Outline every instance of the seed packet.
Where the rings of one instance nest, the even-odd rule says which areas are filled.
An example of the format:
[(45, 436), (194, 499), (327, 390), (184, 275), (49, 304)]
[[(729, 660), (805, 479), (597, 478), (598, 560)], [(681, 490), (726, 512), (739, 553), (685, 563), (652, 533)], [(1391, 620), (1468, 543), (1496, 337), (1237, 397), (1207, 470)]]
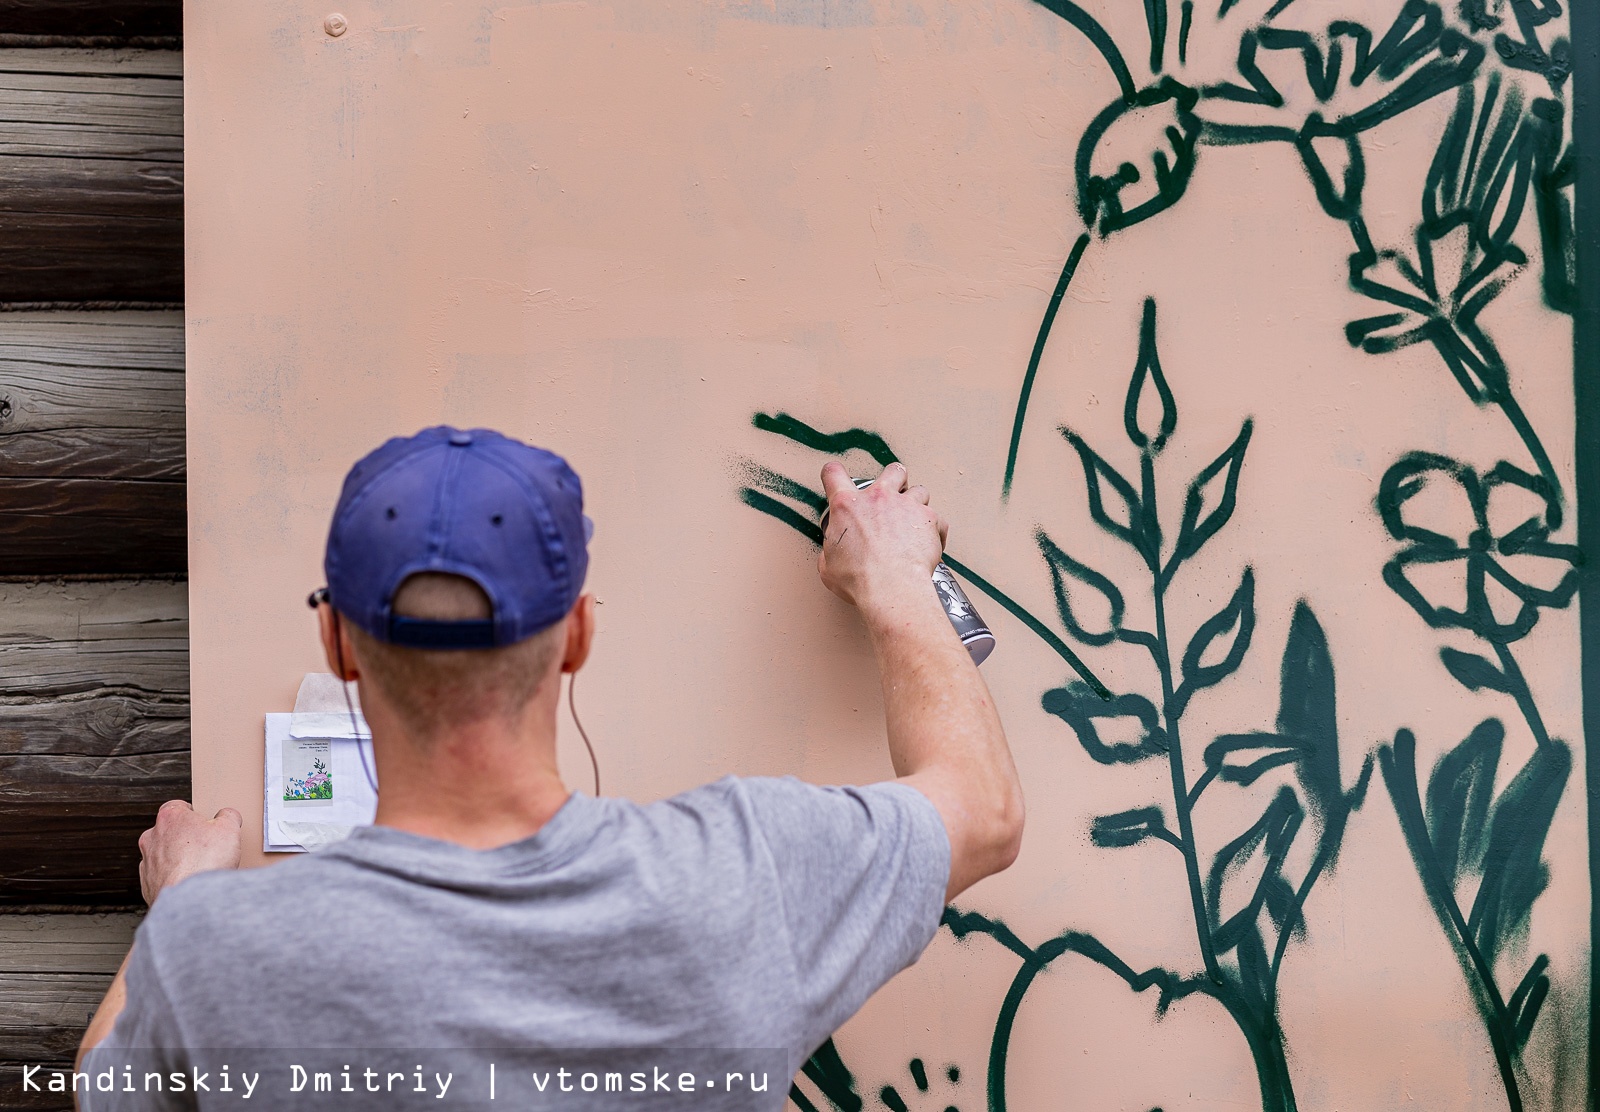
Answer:
[(331, 743), (325, 739), (303, 739), (290, 737), (282, 741), (282, 800), (286, 806), (330, 805), (334, 800)]

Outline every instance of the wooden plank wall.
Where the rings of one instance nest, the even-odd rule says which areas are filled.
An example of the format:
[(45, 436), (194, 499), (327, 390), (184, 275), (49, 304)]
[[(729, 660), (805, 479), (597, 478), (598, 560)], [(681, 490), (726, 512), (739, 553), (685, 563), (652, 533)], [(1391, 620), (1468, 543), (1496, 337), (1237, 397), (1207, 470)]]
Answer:
[(21, 1093), (20, 1065), (69, 1062), (81, 1031), (127, 947), (139, 917), (136, 838), (164, 799), (189, 795), (189, 751), (183, 352), (181, 3), (177, 0), (0, 0), (0, 1109), (70, 1107)]

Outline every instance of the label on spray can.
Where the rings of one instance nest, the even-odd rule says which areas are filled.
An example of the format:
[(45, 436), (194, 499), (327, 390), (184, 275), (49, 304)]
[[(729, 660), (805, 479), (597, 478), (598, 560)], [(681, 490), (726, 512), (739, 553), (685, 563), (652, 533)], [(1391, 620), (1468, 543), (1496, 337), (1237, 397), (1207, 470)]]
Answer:
[[(996, 639), (970, 601), (949, 567), (941, 561), (934, 569), (932, 579), (933, 586), (948, 618), (975, 664), (982, 664), (994, 649)], [(875, 479), (853, 479), (858, 491), (871, 485)], [(824, 508), (819, 523), (825, 537), (829, 511)]]

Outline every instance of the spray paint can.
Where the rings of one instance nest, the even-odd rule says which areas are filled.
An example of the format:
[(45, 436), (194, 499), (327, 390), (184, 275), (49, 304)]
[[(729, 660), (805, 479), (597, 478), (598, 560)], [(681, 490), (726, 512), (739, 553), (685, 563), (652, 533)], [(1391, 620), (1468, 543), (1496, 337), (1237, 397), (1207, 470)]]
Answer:
[[(949, 567), (941, 560), (933, 570), (932, 584), (945, 612), (962, 643), (967, 649), (974, 663), (981, 666), (996, 646), (996, 639), (967, 596)], [(870, 478), (852, 480), (859, 491), (869, 486), (876, 480)], [(825, 535), (829, 516), (828, 510), (824, 508), (819, 524)]]

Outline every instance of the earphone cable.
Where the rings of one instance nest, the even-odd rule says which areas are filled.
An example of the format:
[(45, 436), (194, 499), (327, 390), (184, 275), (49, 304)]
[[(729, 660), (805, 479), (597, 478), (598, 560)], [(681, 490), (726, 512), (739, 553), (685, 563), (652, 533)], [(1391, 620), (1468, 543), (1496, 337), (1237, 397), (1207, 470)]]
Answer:
[(351, 723), (352, 737), (355, 741), (364, 774), (374, 794), (378, 795), (378, 786), (368, 761), (363, 741), (370, 742), (370, 735), (363, 735), (359, 728), (358, 721), (349, 692), (349, 682), (344, 679), (345, 668), (342, 656), (342, 631), (339, 625), (339, 615), (335, 609), (334, 613), (335, 629), (335, 649), (340, 672), (338, 677), (346, 704)]
[(596, 754), (579, 716), (575, 704), (575, 686), (576, 672), (570, 675), (568, 684), (569, 704), (569, 710), (575, 725), (584, 743), (591, 761), (594, 779), (594, 793), (597, 798), (600, 794), (600, 775)]

